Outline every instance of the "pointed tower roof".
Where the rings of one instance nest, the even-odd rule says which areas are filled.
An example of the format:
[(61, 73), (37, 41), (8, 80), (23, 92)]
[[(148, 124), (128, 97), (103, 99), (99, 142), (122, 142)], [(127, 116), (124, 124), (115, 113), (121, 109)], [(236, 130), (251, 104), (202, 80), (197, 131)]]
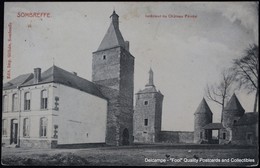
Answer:
[(242, 113), (244, 113), (245, 110), (244, 109), (240, 103), (236, 95), (234, 94), (236, 93), (234, 93), (227, 104), (224, 109), (224, 111), (238, 111)]
[(118, 46), (125, 48), (125, 42), (123, 37), (119, 29), (119, 17), (114, 10), (111, 16), (110, 15), (111, 21), (111, 23), (97, 51), (103, 50), (111, 48)]
[(149, 78), (148, 83), (144, 86), (154, 86), (153, 77), (153, 71), (150, 67), (149, 74)]
[(213, 115), (212, 114), (212, 113), (207, 103), (204, 98), (203, 98), (197, 109), (194, 114), (201, 113), (205, 113)]

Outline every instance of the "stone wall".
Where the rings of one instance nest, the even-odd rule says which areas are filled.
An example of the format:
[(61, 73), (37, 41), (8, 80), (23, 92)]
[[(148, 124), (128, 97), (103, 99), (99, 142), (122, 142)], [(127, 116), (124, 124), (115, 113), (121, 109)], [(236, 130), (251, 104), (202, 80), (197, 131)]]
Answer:
[[(120, 86), (119, 91), (120, 97), (119, 95), (120, 111), (119, 120), (120, 128), (119, 145), (133, 144), (133, 112), (134, 114), (133, 107), (134, 86), (134, 59), (135, 59), (128, 51), (121, 47), (120, 60)], [(123, 132), (126, 128), (129, 137), (127, 141), (128, 142), (123, 142)], [(127, 143), (125, 144), (122, 143)]]
[(178, 132), (179, 138), (179, 143), (193, 143), (194, 136), (194, 132), (188, 132), (180, 131)]
[(108, 98), (107, 124), (106, 129), (106, 144), (111, 145), (123, 145), (123, 131), (127, 129), (128, 135), (128, 142), (130, 145), (133, 141), (133, 101), (134, 81), (133, 83), (134, 75), (134, 57), (127, 51), (121, 47), (115, 47), (107, 50), (99, 51), (93, 53), (92, 72), (92, 80), (101, 87), (100, 88), (103, 95)]
[(159, 134), (159, 141), (165, 143), (181, 143), (179, 144), (188, 143), (193, 143), (194, 136), (194, 132), (182, 131), (161, 131)]
[[(134, 115), (134, 127), (135, 131), (134, 134), (135, 142), (147, 143), (151, 143), (154, 142), (155, 130), (155, 109), (156, 104), (155, 93), (137, 93), (136, 96), (136, 103)], [(147, 119), (148, 121), (148, 125), (144, 125), (144, 120)], [(145, 100), (146, 101), (149, 103), (146, 105), (144, 105)]]
[(35, 140), (25, 139), (21, 139), (20, 142), (20, 147), (38, 148), (56, 148), (57, 144), (57, 140)]
[[(119, 75), (120, 69), (120, 47), (110, 49), (96, 52), (93, 53), (92, 62), (92, 81), (95, 83), (115, 89), (119, 90), (119, 83), (120, 73)], [(105, 55), (105, 60), (104, 58)]]
[[(257, 129), (257, 125), (255, 124), (251, 124), (253, 125), (244, 125), (236, 126), (232, 128), (232, 144), (241, 145), (253, 145), (258, 144), (258, 138), (256, 136)], [(250, 134), (252, 135), (249, 135)]]
[(155, 107), (155, 126), (154, 124), (155, 128), (155, 142), (158, 142), (159, 140), (159, 135), (161, 131), (162, 117), (163, 100), (164, 96), (160, 93), (157, 92), (155, 95), (156, 102)]

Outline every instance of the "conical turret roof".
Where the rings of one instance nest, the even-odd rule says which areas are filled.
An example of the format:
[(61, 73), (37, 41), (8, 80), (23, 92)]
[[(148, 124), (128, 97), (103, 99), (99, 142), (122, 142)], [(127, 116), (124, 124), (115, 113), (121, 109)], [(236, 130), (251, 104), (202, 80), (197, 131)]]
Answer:
[(205, 113), (213, 115), (212, 114), (212, 113), (207, 103), (204, 98), (203, 98), (196, 111), (194, 114), (201, 113)]
[(234, 94), (236, 93), (234, 93), (227, 104), (224, 109), (224, 111), (239, 111), (243, 113), (245, 111), (241, 104), (240, 103), (236, 95)]

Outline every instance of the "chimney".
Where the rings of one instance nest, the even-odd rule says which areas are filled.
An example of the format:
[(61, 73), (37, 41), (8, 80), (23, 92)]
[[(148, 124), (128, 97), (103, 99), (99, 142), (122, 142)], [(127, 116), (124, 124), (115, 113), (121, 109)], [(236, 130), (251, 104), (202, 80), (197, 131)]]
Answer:
[(128, 52), (129, 50), (129, 41), (125, 41), (125, 48)]
[(41, 68), (34, 68), (34, 84), (36, 84), (41, 81)]
[(112, 24), (114, 25), (115, 29), (119, 29), (119, 16), (116, 14), (115, 9), (110, 17), (111, 19), (112, 17)]

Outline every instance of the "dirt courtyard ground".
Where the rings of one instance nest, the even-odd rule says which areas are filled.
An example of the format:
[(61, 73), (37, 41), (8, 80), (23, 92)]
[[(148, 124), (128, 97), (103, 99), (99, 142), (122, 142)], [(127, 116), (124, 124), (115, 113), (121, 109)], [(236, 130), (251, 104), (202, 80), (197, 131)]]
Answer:
[(212, 148), (205, 146), (199, 147), (189, 146), (159, 145), (143, 145), (138, 146), (116, 147), (82, 148), (84, 149), (39, 149), (17, 148), (10, 148), (2, 147), (1, 160), (2, 165), (37, 165), (48, 166), (52, 165), (70, 166), (123, 166), (235, 166), (258, 165), (258, 149), (253, 147), (247, 148), (248, 147), (225, 148), (221, 147), (221, 148), (216, 147)]

